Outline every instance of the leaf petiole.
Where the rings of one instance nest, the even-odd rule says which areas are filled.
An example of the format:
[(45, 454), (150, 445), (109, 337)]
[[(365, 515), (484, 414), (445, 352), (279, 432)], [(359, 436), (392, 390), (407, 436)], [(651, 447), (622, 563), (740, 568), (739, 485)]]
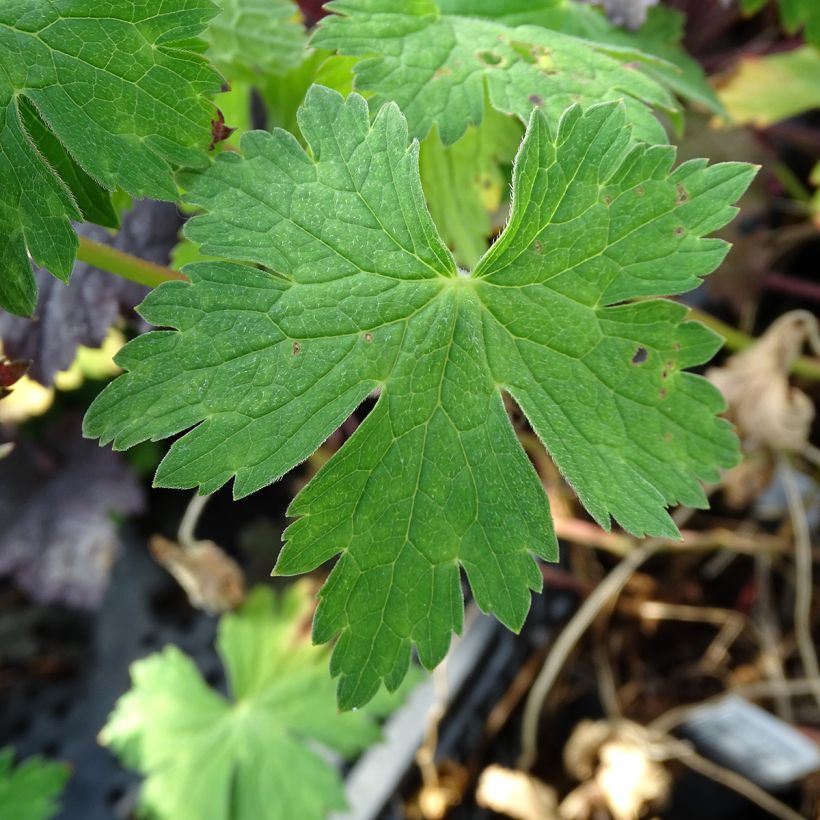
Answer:
[(146, 286), (154, 287), (167, 281), (176, 280), (187, 281), (187, 277), (180, 272), (156, 264), (98, 242), (81, 235), (76, 259), (107, 272)]

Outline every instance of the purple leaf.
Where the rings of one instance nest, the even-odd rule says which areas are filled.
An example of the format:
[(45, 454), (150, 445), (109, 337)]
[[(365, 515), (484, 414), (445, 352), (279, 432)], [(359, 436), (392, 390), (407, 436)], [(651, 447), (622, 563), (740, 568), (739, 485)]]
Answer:
[(12, 574), (19, 585), (40, 602), (60, 602), (80, 608), (93, 608), (99, 604), (107, 584), (109, 573), (120, 547), (115, 517), (140, 512), (144, 505), (143, 491), (121, 456), (81, 438), (79, 428), (73, 422), (55, 451), (26, 441), (19, 442), (10, 456), (0, 462), (0, 574)]
[[(34, 319), (21, 318), (0, 310), (0, 337), (5, 355), (10, 358), (31, 360), (30, 377), (46, 386), (53, 384), (56, 373), (69, 367), (74, 360), (78, 346), (99, 347), (120, 315), (133, 315), (133, 308), (146, 296), (147, 288), (77, 261), (68, 286), (41, 269), (34, 271), (40, 292)], [(175, 205), (141, 200), (124, 216), (121, 230), (114, 236), (106, 229), (89, 223), (78, 226), (78, 233), (159, 264), (167, 264), (170, 248), (176, 243), (180, 220)]]

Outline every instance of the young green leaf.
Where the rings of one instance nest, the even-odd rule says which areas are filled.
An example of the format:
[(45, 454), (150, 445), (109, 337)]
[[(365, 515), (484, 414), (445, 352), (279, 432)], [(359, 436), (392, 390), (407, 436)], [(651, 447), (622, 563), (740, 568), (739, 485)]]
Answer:
[(0, 749), (0, 817), (16, 820), (48, 820), (56, 815), (59, 809), (58, 797), (69, 775), (68, 768), (64, 764), (49, 762), (37, 757), (27, 759), (14, 769), (13, 764), (14, 754), (10, 748)]
[(187, 234), (210, 254), (267, 268), (224, 262), (188, 266), (191, 283), (168, 283), (150, 294), (141, 309), (148, 322), (177, 329), (152, 333), (132, 341), (117, 358), (127, 371), (98, 397), (86, 418), (86, 433), (121, 448), (194, 428), (172, 446), (157, 472), (157, 485), (215, 490), (235, 476), (234, 493), (240, 497), (263, 487), (306, 458), (375, 389), (380, 399), (363, 424), (294, 501), (278, 573), (304, 573), (339, 554), (317, 612), (313, 636), (322, 643), (340, 632), (332, 663), (343, 707), (365, 703), (383, 680), (391, 690), (402, 681), (414, 643), (427, 668), (441, 661), (464, 615), (459, 573), (464, 568), (478, 604), (514, 629), (520, 628), (542, 577), (532, 555), (554, 560), (557, 550), (545, 494), (510, 425), (501, 391), (515, 398), (593, 517), (608, 529), (611, 516), (635, 534), (677, 535), (665, 505), (707, 503), (697, 479), (712, 480), (737, 458), (737, 443), (728, 423), (715, 417), (724, 404), (714, 387), (682, 369), (707, 361), (721, 341), (699, 323), (685, 322), (686, 308), (667, 301), (622, 302), (692, 289), (721, 262), (729, 245), (703, 236), (727, 224), (755, 171), (750, 165), (692, 160), (673, 170), (674, 148), (632, 143), (623, 103), (569, 109), (555, 129), (539, 111), (533, 114), (515, 164), (511, 220), (470, 276), (457, 268), (425, 208), (418, 172), (418, 144), (409, 142), (406, 121), (394, 103), (382, 107), (371, 124), (366, 101), (313, 86), (299, 117), (309, 154), (286, 132), (246, 134), (241, 155), (225, 154), (189, 185), (192, 201), (209, 212), (190, 221)]
[(322, 20), (311, 41), (315, 46), (364, 57), (355, 65), (356, 89), (373, 92), (374, 106), (395, 100), (408, 119), (411, 135), (422, 139), (435, 124), (445, 145), (456, 141), (469, 125), (477, 125), (482, 118), (486, 85), (491, 104), (500, 111), (517, 115), (526, 122), (533, 107), (542, 108), (554, 122), (572, 102), (587, 104), (622, 97), (638, 137), (657, 142), (665, 141), (665, 134), (649, 106), (675, 112), (676, 103), (663, 87), (640, 70), (640, 63), (654, 59), (637, 51), (598, 44), (534, 26), (513, 28), (492, 20), (442, 14), (435, 0), (334, 0), (325, 7), (337, 13)]
[[(379, 730), (369, 710), (339, 714), (335, 704), (333, 685), (326, 671), (327, 651), (310, 645), (307, 634), (311, 607), (309, 592), (297, 583), (277, 599), (269, 589), (257, 588), (237, 614), (222, 616), (216, 644), (226, 668), (231, 694), (229, 701), (206, 685), (193, 661), (174, 646), (132, 665), (133, 688), (120, 699), (100, 736), (103, 743), (112, 747), (128, 766), (139, 770), (147, 777), (141, 798), (145, 809), (161, 820), (275, 820), (279, 819), (324, 820), (330, 810), (345, 808), (340, 774), (308, 744), (314, 741), (349, 758), (379, 739)], [(385, 713), (400, 703), (395, 696)]]
[(479, 126), (471, 126), (458, 142), (450, 146), (443, 145), (435, 129), (421, 142), (419, 158), (421, 181), (429, 209), (443, 239), (451, 249), (458, 265), (472, 268), (487, 249), (493, 226), (492, 213), (499, 212), (509, 184), (504, 168), (509, 168), (520, 143), (523, 129), (520, 121), (488, 107)]
[(221, 11), (209, 24), (204, 36), (208, 46), (208, 56), (230, 81), (260, 82), (271, 76), (281, 75), (299, 66), (305, 56), (306, 35), (298, 7), (293, 0), (217, 0)]
[(36, 304), (36, 288), (28, 256), (64, 281), (69, 278), (78, 242), (70, 220), (95, 219), (109, 226), (117, 222), (107, 191), (119, 186), (135, 196), (174, 200), (178, 191), (172, 175), (173, 166), (200, 167), (206, 162), (213, 108), (205, 97), (218, 89), (219, 77), (203, 58), (190, 50), (194, 37), (216, 11), (209, 0), (11, 0), (0, 7), (0, 232), (0, 307), (22, 315), (31, 314)]

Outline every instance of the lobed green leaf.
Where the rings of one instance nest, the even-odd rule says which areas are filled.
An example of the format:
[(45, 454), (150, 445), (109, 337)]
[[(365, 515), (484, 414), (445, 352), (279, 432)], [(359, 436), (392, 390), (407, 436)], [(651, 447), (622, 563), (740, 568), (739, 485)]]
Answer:
[(315, 46), (361, 57), (354, 69), (357, 90), (371, 92), (375, 108), (390, 100), (395, 101), (408, 119), (411, 135), (423, 139), (435, 124), (445, 145), (455, 142), (467, 128), (482, 121), (485, 89), (494, 108), (527, 121), (533, 108), (540, 108), (555, 122), (571, 103), (589, 104), (623, 97), (637, 136), (653, 141), (666, 141), (663, 129), (651, 112), (651, 106), (672, 113), (676, 111), (676, 103), (664, 87), (640, 70), (642, 64), (658, 60), (633, 49), (592, 42), (534, 25), (512, 27), (496, 20), (443, 13), (435, 0), (334, 0), (325, 7), (336, 13), (322, 20), (311, 40)]
[(729, 245), (705, 236), (727, 223), (756, 170), (745, 164), (689, 161), (674, 169), (674, 148), (633, 142), (622, 102), (570, 108), (554, 127), (540, 111), (533, 112), (514, 167), (512, 212), (503, 233), (470, 273), (459, 269), (437, 233), (421, 195), (417, 142), (410, 142), (405, 118), (394, 104), (383, 105), (371, 123), (366, 101), (313, 86), (298, 116), (307, 151), (285, 132), (246, 134), (239, 154), (222, 154), (208, 172), (190, 181), (191, 200), (207, 212), (189, 222), (187, 233), (206, 253), (233, 261), (189, 265), (190, 282), (165, 284), (149, 295), (141, 311), (150, 322), (172, 329), (137, 338), (117, 358), (127, 372), (99, 395), (86, 418), (86, 433), (122, 448), (192, 429), (174, 443), (156, 475), (158, 485), (215, 490), (233, 477), (236, 497), (272, 482), (308, 456), (369, 395), (378, 392), (377, 404), (351, 438), (294, 500), (277, 573), (304, 573), (337, 556), (314, 621), (314, 638), (321, 643), (339, 635), (332, 662), (343, 708), (365, 703), (383, 682), (391, 690), (401, 682), (414, 644), (425, 667), (441, 661), (464, 616), (460, 574), (465, 572), (479, 606), (519, 630), (542, 578), (534, 557), (555, 560), (557, 550), (547, 499), (507, 417), (502, 394), (513, 397), (590, 513), (607, 529), (613, 519), (637, 535), (677, 535), (665, 508), (676, 503), (705, 506), (701, 485), (738, 460), (738, 446), (715, 388), (684, 369), (703, 363), (719, 348), (720, 338), (698, 323), (687, 322), (685, 307), (651, 297), (688, 291), (721, 262)]
[[(348, 758), (377, 741), (381, 734), (370, 710), (340, 715), (335, 705), (332, 682), (326, 674), (326, 651), (310, 645), (303, 633), (311, 610), (309, 592), (298, 583), (278, 598), (266, 587), (254, 590), (240, 611), (220, 619), (217, 643), (228, 677), (231, 698), (227, 699), (208, 687), (191, 659), (174, 646), (131, 665), (132, 689), (120, 699), (100, 736), (127, 764), (146, 775), (141, 802), (152, 816), (180, 820), (274, 820), (297, 817), (307, 820), (323, 820), (331, 810), (346, 807), (340, 775), (310, 744), (317, 743)], [(400, 703), (395, 696), (382, 712), (389, 712)]]

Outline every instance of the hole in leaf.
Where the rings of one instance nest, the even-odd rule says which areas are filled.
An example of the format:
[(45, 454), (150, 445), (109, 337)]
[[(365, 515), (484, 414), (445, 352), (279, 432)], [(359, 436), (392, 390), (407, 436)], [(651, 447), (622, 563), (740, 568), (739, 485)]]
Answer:
[(645, 362), (648, 358), (648, 352), (646, 348), (639, 346), (633, 355), (631, 359), (631, 363), (635, 365), (639, 365)]
[(486, 65), (497, 66), (503, 62), (503, 57), (491, 51), (482, 51), (477, 54), (480, 61)]

